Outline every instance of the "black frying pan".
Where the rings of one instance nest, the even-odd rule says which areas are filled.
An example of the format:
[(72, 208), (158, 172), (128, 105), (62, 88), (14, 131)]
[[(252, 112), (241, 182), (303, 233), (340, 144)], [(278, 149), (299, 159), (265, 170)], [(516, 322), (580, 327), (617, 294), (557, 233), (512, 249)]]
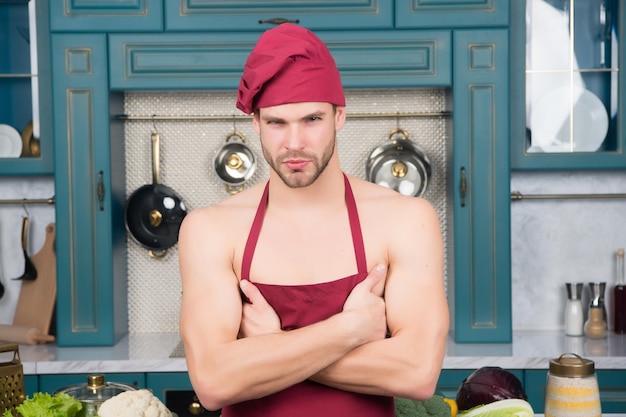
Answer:
[(182, 199), (175, 191), (159, 182), (159, 158), (160, 138), (157, 132), (153, 132), (151, 136), (153, 183), (144, 185), (133, 192), (126, 202), (124, 214), (126, 229), (133, 239), (147, 249), (151, 257), (161, 257), (165, 255), (168, 249), (177, 243), (179, 230), (183, 219), (187, 213), (185, 205)]

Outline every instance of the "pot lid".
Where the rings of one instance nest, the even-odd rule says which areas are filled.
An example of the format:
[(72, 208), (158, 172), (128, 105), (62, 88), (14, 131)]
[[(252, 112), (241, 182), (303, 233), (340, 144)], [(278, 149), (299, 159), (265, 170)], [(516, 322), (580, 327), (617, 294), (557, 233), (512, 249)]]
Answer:
[(103, 401), (123, 392), (136, 390), (137, 388), (131, 385), (127, 384), (111, 382), (106, 382), (103, 374), (93, 374), (87, 376), (87, 383), (68, 386), (55, 391), (55, 395), (62, 392), (67, 394), (82, 402)]

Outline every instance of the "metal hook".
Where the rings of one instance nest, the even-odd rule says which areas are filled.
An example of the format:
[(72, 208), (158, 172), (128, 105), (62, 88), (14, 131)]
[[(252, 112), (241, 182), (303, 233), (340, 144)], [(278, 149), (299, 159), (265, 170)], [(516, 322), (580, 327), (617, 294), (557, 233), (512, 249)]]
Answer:
[(400, 126), (399, 121), (400, 119), (399, 114), (401, 113), (397, 112), (396, 113), (396, 130), (400, 130)]
[(153, 114), (152, 117), (153, 133), (157, 133), (156, 123), (155, 122), (156, 114)]
[(25, 204), (23, 203), (22, 202), (22, 207), (26, 215), (25, 214), (25, 218), (29, 218), (30, 216), (27, 208)]
[(233, 119), (233, 132), (237, 132), (236, 123), (236, 118), (234, 114), (232, 115)]

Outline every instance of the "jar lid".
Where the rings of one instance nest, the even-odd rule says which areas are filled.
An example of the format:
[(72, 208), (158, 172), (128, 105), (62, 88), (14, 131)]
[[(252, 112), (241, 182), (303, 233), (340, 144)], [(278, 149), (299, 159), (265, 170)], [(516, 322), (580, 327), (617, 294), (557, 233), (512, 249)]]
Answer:
[(550, 360), (549, 367), (549, 371), (552, 375), (567, 377), (584, 377), (592, 375), (595, 373), (595, 366), (593, 361), (582, 357), (573, 353), (564, 353), (557, 358)]

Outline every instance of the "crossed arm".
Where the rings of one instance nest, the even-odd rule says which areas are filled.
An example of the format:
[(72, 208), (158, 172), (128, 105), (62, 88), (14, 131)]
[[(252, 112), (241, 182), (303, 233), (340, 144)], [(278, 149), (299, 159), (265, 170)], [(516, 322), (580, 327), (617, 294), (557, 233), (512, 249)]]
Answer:
[[(180, 324), (191, 381), (203, 405), (213, 410), (225, 405), (268, 395), (306, 379), (310, 379), (336, 388), (358, 392), (421, 399), (430, 397), (434, 391), (443, 358), (448, 327), (448, 313), (442, 277), (442, 253), (439, 228), (426, 221), (418, 239), (411, 236), (402, 239), (389, 251), (388, 268), (373, 269), (367, 278), (352, 291), (340, 313), (314, 325), (290, 331), (281, 331), (278, 317), (253, 284), (245, 283), (240, 288), (252, 303), (242, 305), (239, 290), (239, 281), (232, 269), (232, 257), (222, 251), (225, 242), (207, 243), (205, 232), (219, 227), (208, 217), (192, 213), (186, 219), (180, 234), (180, 258), (183, 283), (183, 299)], [(210, 274), (206, 265), (212, 265)]]

